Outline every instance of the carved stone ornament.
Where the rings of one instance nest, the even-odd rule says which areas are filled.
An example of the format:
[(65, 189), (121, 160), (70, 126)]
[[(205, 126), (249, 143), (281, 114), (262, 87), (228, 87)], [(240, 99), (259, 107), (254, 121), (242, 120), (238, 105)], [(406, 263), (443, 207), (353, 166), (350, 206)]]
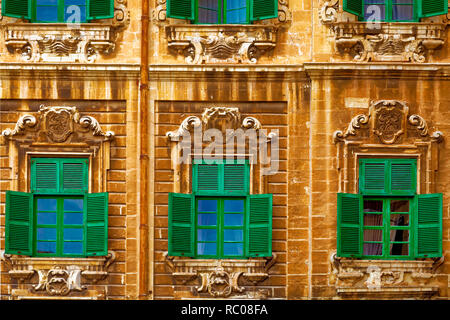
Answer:
[(444, 263), (444, 257), (434, 260), (419, 261), (383, 260), (363, 260), (338, 258), (334, 252), (330, 257), (331, 271), (330, 282), (334, 284), (338, 295), (345, 298), (369, 298), (386, 299), (398, 297), (404, 298), (407, 297), (420, 299), (431, 298), (439, 292), (439, 288), (434, 281), (438, 268)]
[(327, 25), (335, 39), (336, 50), (344, 55), (349, 55), (355, 62), (382, 61), (389, 61), (422, 63), (427, 61), (432, 56), (433, 52), (444, 44), (447, 23), (423, 21), (419, 23), (397, 22), (366, 22), (354, 21), (349, 21), (348, 14), (340, 9), (338, 0), (332, 0), (323, 2), (319, 12), (319, 18), (323, 25)]
[(110, 19), (99, 20), (101, 23), (55, 24), (49, 24), (25, 23), (13, 21), (4, 25), (5, 35), (5, 44), (10, 52), (20, 54), (25, 61), (30, 62), (74, 62), (91, 63), (95, 61), (99, 54), (108, 55), (114, 51), (119, 32), (129, 26), (130, 20), (130, 15), (126, 4), (126, 0), (115, 0), (114, 7), (114, 17)]
[[(195, 294), (206, 294), (215, 298), (232, 298), (244, 295), (247, 289), (244, 284), (239, 284), (241, 278), (250, 285), (254, 286), (267, 278), (269, 269), (273, 266), (276, 261), (276, 255), (269, 259), (250, 259), (246, 260), (238, 259), (215, 260), (207, 259), (177, 259), (174, 257), (170, 257), (165, 253), (166, 263), (172, 271), (172, 275), (176, 282), (184, 285), (188, 285), (192, 282), (198, 279), (200, 280), (200, 285), (194, 287)], [(258, 293), (260, 299), (267, 298), (266, 294), (261, 289)]]
[(106, 278), (108, 274), (108, 267), (115, 261), (116, 257), (114, 251), (109, 251), (107, 256), (103, 257), (87, 258), (37, 258), (5, 254), (2, 250), (0, 257), (5, 263), (8, 269), (9, 275), (20, 283), (31, 282), (36, 274), (37, 276), (37, 284), (31, 285), (30, 294), (35, 295), (64, 296), (74, 293), (83, 291), (87, 289), (87, 285), (82, 285), (82, 279), (87, 284), (94, 284)]
[[(44, 131), (50, 141), (59, 143), (61, 142), (65, 142), (74, 131), (75, 127), (82, 132), (92, 131), (94, 136), (103, 136), (107, 140), (113, 139), (115, 134), (111, 131), (103, 132), (100, 125), (96, 119), (90, 116), (81, 116), (75, 107), (48, 107), (41, 105), (38, 113), (40, 129)], [(31, 115), (25, 115), (20, 117), (14, 129), (5, 129), (1, 135), (7, 138), (12, 138), (13, 136), (22, 134), (26, 128), (32, 128), (36, 126), (37, 122), (36, 118)]]

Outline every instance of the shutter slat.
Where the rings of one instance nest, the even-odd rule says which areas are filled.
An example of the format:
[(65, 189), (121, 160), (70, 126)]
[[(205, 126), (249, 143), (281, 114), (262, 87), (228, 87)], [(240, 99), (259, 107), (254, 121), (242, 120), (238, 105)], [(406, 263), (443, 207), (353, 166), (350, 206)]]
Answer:
[(194, 196), (190, 194), (169, 193), (169, 215), (168, 213), (169, 224), (168, 241), (169, 239), (168, 250), (168, 254), (171, 256), (183, 256), (194, 257)]
[(448, 10), (448, 4), (447, 0), (421, 0), (421, 17), (427, 17), (439, 15), (447, 14)]
[(39, 162), (46, 160), (36, 159), (35, 166), (34, 176), (33, 177), (35, 182), (33, 191), (38, 192), (45, 192), (50, 193), (48, 192), (54, 193), (58, 192), (58, 166), (57, 162)]
[[(63, 192), (87, 192), (87, 184), (88, 186), (87, 179), (87, 166), (82, 162), (75, 162), (73, 163), (64, 161), (62, 164), (62, 184)], [(86, 159), (81, 161), (87, 161)]]
[(343, 10), (353, 14), (359, 17), (363, 17), (364, 15), (364, 10), (363, 1), (361, 0), (343, 0)]
[(87, 0), (87, 20), (107, 19), (115, 17), (114, 16), (114, 0)]
[(107, 255), (108, 227), (108, 193), (92, 193), (85, 195), (85, 208), (86, 226), (85, 224), (86, 232), (86, 256), (102, 256)]
[(272, 256), (272, 194), (261, 194), (257, 195), (248, 195), (247, 212), (247, 238), (248, 236), (246, 255), (249, 257), (267, 257)]
[(362, 254), (361, 245), (362, 241), (361, 236), (362, 219), (360, 209), (361, 211), (362, 196), (357, 194), (338, 193), (337, 216), (337, 222), (338, 226), (337, 235), (337, 253), (339, 257), (360, 257)]
[(246, 191), (246, 166), (243, 164), (234, 164), (230, 165), (225, 163), (224, 168), (224, 190), (227, 192), (242, 192)]
[(30, 20), (31, 18), (31, 0), (3, 0), (2, 3), (2, 15), (16, 18), (20, 18)]
[(422, 195), (417, 195), (417, 215), (416, 246), (416, 257), (422, 258), (427, 257), (438, 257), (442, 256), (442, 194), (426, 194)]
[(385, 191), (385, 163), (365, 163), (364, 186), (364, 191)]
[(253, 21), (267, 19), (277, 18), (278, 16), (278, 0), (252, 0), (251, 8), (250, 12), (251, 20)]
[(6, 248), (5, 252), (9, 254), (32, 255), (32, 214), (33, 202), (32, 204), (33, 195), (29, 193), (10, 191), (6, 191), (5, 231), (6, 239), (5, 244)]
[(193, 20), (195, 19), (194, 14), (195, 10), (194, 9), (194, 0), (167, 0), (167, 5), (166, 3), (167, 11), (167, 17), (170, 18), (184, 19), (189, 20)]
[(215, 192), (219, 191), (219, 165), (215, 164), (199, 164), (197, 167), (197, 191), (215, 191)]

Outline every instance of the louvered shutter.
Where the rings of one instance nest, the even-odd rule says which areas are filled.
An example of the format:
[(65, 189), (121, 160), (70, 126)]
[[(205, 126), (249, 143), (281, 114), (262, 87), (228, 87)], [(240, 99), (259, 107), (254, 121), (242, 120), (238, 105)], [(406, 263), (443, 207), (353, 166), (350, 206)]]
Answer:
[(62, 192), (67, 193), (84, 193), (88, 192), (88, 159), (62, 159), (60, 166), (60, 168), (62, 179), (61, 186), (62, 184)]
[(166, 3), (167, 11), (167, 17), (170, 18), (193, 20), (195, 19), (194, 15), (195, 9), (194, 0), (167, 0), (167, 5)]
[(277, 18), (278, 16), (278, 0), (251, 0), (250, 14), (251, 20), (252, 21), (267, 19)]
[(108, 234), (108, 193), (92, 193), (85, 195), (85, 210), (84, 214), (86, 223), (85, 224), (85, 240), (86, 256), (104, 256), (108, 254), (107, 250)]
[(10, 191), (6, 191), (6, 215), (5, 226), (6, 232), (5, 249), (5, 253), (10, 254), (15, 254), (31, 256), (32, 254), (32, 227), (33, 195), (29, 193)]
[(418, 6), (421, 12), (420, 17), (427, 17), (439, 15), (447, 14), (448, 10), (448, 4), (447, 0), (420, 0), (419, 2), (419, 6)]
[(442, 257), (442, 251), (442, 194), (424, 194), (416, 196), (416, 204), (417, 212), (415, 244), (416, 258), (421, 258)]
[(168, 252), (169, 256), (181, 256), (194, 257), (194, 243), (195, 239), (194, 232), (194, 196), (191, 194), (169, 193), (169, 209), (168, 217), (169, 221), (168, 240)]
[(245, 164), (224, 164), (223, 171), (224, 178), (223, 179), (223, 187), (224, 191), (227, 195), (230, 194), (244, 193), (248, 192), (248, 187), (249, 183), (248, 181), (249, 173), (247, 172), (248, 166)]
[(414, 162), (400, 162), (392, 161), (390, 165), (390, 190), (391, 194), (396, 195), (414, 195), (416, 192), (416, 166)]
[(353, 14), (359, 17), (363, 17), (364, 15), (364, 11), (363, 0), (343, 0), (343, 10)]
[(247, 203), (247, 212), (246, 235), (247, 239), (246, 246), (246, 257), (268, 257), (272, 256), (272, 194), (259, 194), (257, 195), (249, 195)]
[(20, 18), (30, 20), (31, 18), (31, 0), (3, 0), (2, 3), (2, 15), (16, 18)]
[(351, 257), (356, 258), (362, 256), (362, 241), (361, 237), (362, 217), (361, 210), (362, 212), (362, 196), (357, 194), (338, 193), (337, 198), (338, 201), (337, 206), (337, 253), (338, 257)]
[(59, 178), (60, 180), (59, 164), (57, 159), (37, 158), (31, 159), (31, 192), (38, 193), (59, 193)]
[(370, 162), (360, 161), (360, 192), (367, 194), (385, 194), (388, 192), (387, 175), (387, 170), (388, 164), (386, 160), (381, 159), (374, 162)]
[(115, 17), (114, 16), (114, 0), (87, 0), (87, 20), (107, 19)]
[(195, 166), (194, 177), (194, 192), (213, 193), (220, 192), (221, 189), (220, 166), (219, 164), (199, 164)]

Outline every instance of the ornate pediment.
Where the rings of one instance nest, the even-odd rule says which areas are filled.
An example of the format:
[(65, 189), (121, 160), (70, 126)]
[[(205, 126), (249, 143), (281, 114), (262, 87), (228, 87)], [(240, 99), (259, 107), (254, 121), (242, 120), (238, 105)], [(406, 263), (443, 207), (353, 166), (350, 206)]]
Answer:
[(11, 53), (17, 53), (21, 55), (23, 60), (30, 62), (74, 62), (91, 63), (95, 61), (99, 55), (108, 55), (114, 51), (119, 32), (127, 27), (130, 21), (130, 15), (127, 7), (126, 0), (115, 0), (114, 7), (114, 18), (105, 20), (98, 23), (64, 24), (34, 23), (18, 22), (18, 19), (8, 18), (8, 22), (4, 26), (5, 44)]
[(398, 22), (362, 22), (358, 21), (350, 14), (342, 11), (339, 5), (339, 0), (323, 1), (319, 14), (319, 18), (322, 23), (330, 28), (330, 32), (335, 41), (336, 51), (343, 56), (347, 56), (354, 61), (358, 62), (379, 61), (391, 61), (421, 63), (429, 61), (433, 54), (434, 50), (439, 49), (445, 43), (447, 21), (438, 20), (436, 17), (426, 19), (418, 23)]

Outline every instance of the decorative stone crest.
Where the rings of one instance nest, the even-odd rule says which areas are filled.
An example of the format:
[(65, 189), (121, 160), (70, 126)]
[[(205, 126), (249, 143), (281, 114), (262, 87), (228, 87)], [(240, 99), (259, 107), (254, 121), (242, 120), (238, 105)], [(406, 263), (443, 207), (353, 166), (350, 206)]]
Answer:
[[(114, 138), (114, 132), (111, 131), (103, 132), (100, 125), (96, 119), (90, 116), (81, 116), (76, 108), (77, 107), (48, 107), (41, 105), (38, 113), (40, 129), (44, 132), (50, 141), (60, 143), (65, 142), (74, 131), (77, 130), (84, 132), (92, 131), (94, 136), (103, 136), (106, 140), (110, 140)], [(6, 129), (2, 132), (2, 136), (9, 138), (12, 138), (13, 136), (23, 134), (26, 128), (34, 128), (38, 122), (33, 115), (25, 115), (20, 117), (14, 129)]]
[(130, 22), (130, 15), (126, 5), (126, 0), (116, 0), (114, 4), (114, 17), (111, 19), (106, 19), (100, 23), (62, 24), (47, 24), (25, 23), (12, 22), (5, 25), (5, 44), (10, 52), (20, 54), (25, 61), (32, 62), (37, 62), (41, 61), (50, 62), (74, 62), (91, 63), (95, 61), (99, 54), (104, 55), (108, 55), (114, 51), (119, 32), (127, 27)]
[(376, 22), (378, 23), (369, 22), (349, 21), (349, 14), (344, 12), (340, 9), (338, 0), (324, 1), (319, 12), (319, 18), (322, 23), (328, 26), (335, 39), (336, 50), (343, 55), (349, 55), (355, 62), (382, 61), (391, 61), (421, 63), (425, 62), (430, 59), (434, 51), (442, 46), (445, 40), (445, 35), (446, 23), (439, 23), (424, 21), (418, 23), (396, 22)]
[(370, 260), (363, 260), (338, 258), (334, 252), (330, 257), (330, 262), (332, 271), (331, 282), (335, 284), (338, 295), (342, 297), (364, 297), (383, 298), (408, 297), (422, 299), (431, 297), (435, 295), (439, 292), (439, 288), (434, 282), (437, 269), (444, 263), (444, 257), (434, 260), (412, 261)]
[[(207, 294), (212, 297), (217, 298), (227, 298), (246, 293), (247, 288), (243, 284), (239, 284), (241, 278), (246, 282), (255, 285), (268, 277), (268, 271), (276, 261), (276, 255), (269, 259), (260, 259), (238, 260), (229, 259), (223, 260), (197, 259), (175, 259), (175, 257), (170, 257), (165, 253), (166, 263), (172, 271), (172, 275), (176, 282), (186, 285), (199, 278), (200, 285), (194, 287), (194, 292), (198, 294)], [(268, 298), (262, 290), (258, 291), (259, 298)]]

